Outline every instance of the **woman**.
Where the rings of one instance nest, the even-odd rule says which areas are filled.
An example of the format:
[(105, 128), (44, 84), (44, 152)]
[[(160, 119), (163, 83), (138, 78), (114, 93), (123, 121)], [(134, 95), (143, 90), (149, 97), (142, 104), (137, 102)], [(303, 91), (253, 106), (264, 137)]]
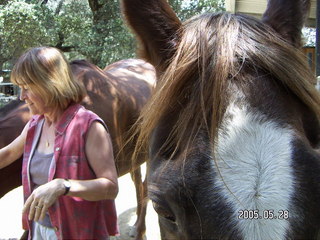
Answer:
[(38, 239), (106, 239), (110, 236), (118, 233), (116, 212), (114, 202), (118, 192), (117, 174), (114, 162), (111, 140), (105, 124), (96, 114), (79, 105), (85, 94), (84, 90), (73, 77), (69, 64), (61, 52), (54, 48), (48, 47), (40, 47), (31, 49), (22, 55), (15, 65), (11, 74), (11, 81), (21, 88), (20, 98), (26, 102), (33, 116), (21, 133), (12, 143), (0, 150), (0, 168), (7, 166), (23, 155), (22, 180), (25, 202), (23, 210), (23, 228), (29, 231), (29, 238)]

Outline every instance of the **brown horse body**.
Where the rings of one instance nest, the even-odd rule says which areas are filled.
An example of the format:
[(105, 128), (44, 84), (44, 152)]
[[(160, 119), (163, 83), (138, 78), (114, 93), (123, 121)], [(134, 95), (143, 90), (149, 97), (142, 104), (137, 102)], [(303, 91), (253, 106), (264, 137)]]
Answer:
[(153, 95), (142, 112), (139, 125), (137, 152), (149, 148), (150, 160), (148, 174), (148, 194), (158, 214), (162, 239), (266, 239), (317, 239), (320, 231), (320, 156), (318, 150), (320, 141), (320, 96), (312, 84), (315, 79), (299, 49), (301, 45), (301, 30), (311, 2), (304, 0), (270, 0), (262, 21), (240, 14), (219, 13), (215, 14), (207, 13), (193, 18), (181, 24), (166, 0), (122, 0), (124, 16), (140, 42), (140, 55), (156, 67), (159, 81)]
[[(112, 139), (118, 174), (120, 176), (130, 172), (136, 188), (138, 206), (137, 211), (138, 218), (136, 223), (137, 231), (137, 239), (141, 238), (145, 231), (145, 217), (146, 205), (143, 200), (146, 196), (141, 178), (140, 167), (138, 166), (147, 160), (142, 157), (134, 166), (132, 163), (132, 155), (135, 144), (134, 142), (126, 143), (129, 137), (128, 132), (138, 117), (141, 109), (149, 97), (154, 86), (155, 80), (155, 71), (152, 66), (144, 61), (136, 59), (129, 59), (117, 62), (106, 67), (105, 71), (83, 60), (71, 62), (71, 67), (74, 74), (79, 81), (83, 83), (87, 91), (87, 95), (82, 104), (88, 109), (98, 114), (105, 122), (109, 129)], [(29, 110), (24, 102), (16, 100), (10, 103), (0, 110), (0, 148), (4, 147), (12, 141), (22, 130), (24, 126), (30, 118)], [(21, 159), (5, 168), (0, 170), (0, 180), (1, 184), (0, 193), (0, 197), (15, 188), (21, 185)]]

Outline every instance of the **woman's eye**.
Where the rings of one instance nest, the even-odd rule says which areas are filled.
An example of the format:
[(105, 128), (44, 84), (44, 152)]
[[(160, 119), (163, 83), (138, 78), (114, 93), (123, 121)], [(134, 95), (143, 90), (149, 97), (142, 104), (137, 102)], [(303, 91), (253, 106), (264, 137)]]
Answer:
[(171, 222), (175, 223), (176, 219), (173, 213), (170, 212), (172, 211), (167, 210), (159, 205), (159, 204), (153, 201), (152, 200), (153, 207), (155, 211), (156, 211), (158, 215), (166, 219)]

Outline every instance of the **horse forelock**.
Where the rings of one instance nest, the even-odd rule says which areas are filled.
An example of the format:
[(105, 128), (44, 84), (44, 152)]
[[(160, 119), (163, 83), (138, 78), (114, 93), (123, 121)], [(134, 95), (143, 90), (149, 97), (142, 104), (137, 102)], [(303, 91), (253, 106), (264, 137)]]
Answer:
[(269, 74), (297, 96), (302, 102), (319, 116), (320, 110), (320, 98), (313, 85), (314, 77), (307, 65), (306, 60), (299, 49), (295, 48), (268, 26), (254, 18), (239, 14), (220, 13), (212, 14), (207, 13), (194, 17), (184, 23), (179, 33), (181, 37), (175, 53), (161, 79), (154, 94), (142, 113), (141, 138), (142, 142), (148, 140), (154, 128), (158, 125), (162, 118), (172, 112), (177, 111), (177, 118), (168, 139), (166, 144), (169, 149), (174, 145), (178, 148), (180, 144), (188, 144), (192, 141), (192, 137), (202, 128), (207, 129), (212, 139), (216, 137), (220, 125), (229, 102), (228, 85), (233, 81), (249, 81), (240, 77), (244, 65), (257, 69)]

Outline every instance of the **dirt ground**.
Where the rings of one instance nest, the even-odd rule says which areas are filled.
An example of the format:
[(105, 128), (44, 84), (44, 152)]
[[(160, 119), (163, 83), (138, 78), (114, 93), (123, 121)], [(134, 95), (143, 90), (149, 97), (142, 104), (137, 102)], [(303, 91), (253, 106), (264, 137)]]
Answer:
[[(18, 239), (22, 235), (21, 218), (22, 207), (23, 205), (22, 188), (20, 187), (5, 195), (4, 197), (0, 199), (0, 239)], [(116, 200), (116, 204), (121, 235), (117, 237), (112, 237), (112, 240), (134, 240), (129, 235), (130, 230), (136, 219), (135, 213), (136, 209), (136, 205), (135, 190), (129, 174), (119, 177), (119, 186), (120, 188), (118, 196)], [(156, 240), (160, 239), (157, 216), (152, 207), (152, 205), (149, 200), (146, 221), (147, 226), (146, 239), (149, 240)]]

